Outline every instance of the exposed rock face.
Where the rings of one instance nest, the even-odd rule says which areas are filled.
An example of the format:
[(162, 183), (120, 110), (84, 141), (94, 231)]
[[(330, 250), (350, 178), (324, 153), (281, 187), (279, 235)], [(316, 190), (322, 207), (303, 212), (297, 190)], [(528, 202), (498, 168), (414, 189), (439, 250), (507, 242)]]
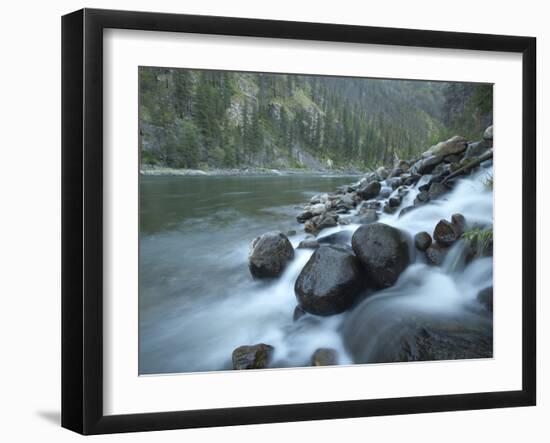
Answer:
[(331, 366), (337, 364), (337, 354), (335, 350), (330, 348), (319, 348), (313, 353), (311, 360), (311, 366)]
[(315, 315), (326, 316), (340, 313), (351, 307), (357, 300), (365, 286), (365, 280), (359, 260), (346, 249), (335, 246), (324, 246), (316, 250), (302, 270), (295, 283), (295, 293), (301, 307), (307, 312)]
[(432, 243), (432, 239), (429, 233), (425, 232), (420, 232), (415, 235), (414, 240), (416, 248), (420, 250), (421, 251), (425, 251), (430, 247)]
[(368, 184), (362, 188), (358, 190), (357, 191), (357, 195), (361, 197), (362, 199), (367, 200), (371, 199), (377, 196), (381, 190), (381, 186), (380, 182), (376, 181), (375, 181)]
[(477, 299), (489, 312), (493, 312), (493, 287), (489, 287), (480, 291), (477, 295)]
[(352, 238), (352, 248), (364, 267), (370, 282), (380, 288), (388, 287), (394, 284), (400, 275), (410, 262), (409, 250), (406, 237), (402, 231), (388, 225), (380, 223), (375, 223), (368, 225), (363, 225), (357, 229)]
[(285, 235), (279, 232), (269, 232), (257, 238), (253, 241), (249, 255), (249, 269), (254, 278), (276, 278), (283, 272), (287, 265), (294, 257), (294, 250), (291, 243)]
[(262, 369), (267, 367), (272, 357), (274, 349), (272, 346), (261, 343), (255, 345), (247, 346), (247, 345), (238, 347), (233, 351), (232, 356), (233, 369), (237, 370), (250, 369)]
[(436, 226), (433, 235), (434, 239), (440, 244), (445, 246), (449, 246), (459, 239), (460, 235), (454, 224), (449, 222), (446, 220), (440, 220)]
[(429, 157), (434, 155), (445, 156), (460, 153), (466, 150), (467, 146), (467, 143), (464, 137), (459, 136), (455, 136), (450, 139), (446, 141), (441, 142), (433, 146), (427, 151), (423, 153), (423, 157)]

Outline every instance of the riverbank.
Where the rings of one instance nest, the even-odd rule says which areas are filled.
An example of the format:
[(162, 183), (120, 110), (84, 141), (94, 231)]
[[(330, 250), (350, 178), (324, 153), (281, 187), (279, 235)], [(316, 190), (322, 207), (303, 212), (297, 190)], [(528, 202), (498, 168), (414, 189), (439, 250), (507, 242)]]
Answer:
[(140, 175), (149, 176), (275, 176), (298, 175), (321, 175), (348, 176), (361, 175), (366, 172), (356, 169), (309, 169), (297, 168), (281, 169), (259, 168), (229, 169), (207, 169), (209, 170), (195, 169), (171, 168), (162, 166), (144, 165), (140, 170)]

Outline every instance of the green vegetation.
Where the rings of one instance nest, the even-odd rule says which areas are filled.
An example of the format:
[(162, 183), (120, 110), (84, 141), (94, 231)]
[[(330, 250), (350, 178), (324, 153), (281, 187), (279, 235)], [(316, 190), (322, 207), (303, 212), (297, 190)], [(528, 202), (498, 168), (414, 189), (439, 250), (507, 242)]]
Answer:
[(492, 86), (479, 84), (369, 79), (273, 74), (239, 73), (234, 72), (140, 67), (139, 72), (139, 115), (141, 162), (175, 168), (290, 167), (315, 169), (329, 166), (370, 168), (391, 163), (396, 158), (411, 158), (426, 150), (432, 144), (457, 134), (476, 139), (492, 119)]
[(463, 233), (462, 237), (469, 242), (471, 249), (475, 254), (475, 256), (482, 256), (488, 251), (492, 248), (493, 238), (493, 228), (483, 230), (478, 227), (472, 229)]

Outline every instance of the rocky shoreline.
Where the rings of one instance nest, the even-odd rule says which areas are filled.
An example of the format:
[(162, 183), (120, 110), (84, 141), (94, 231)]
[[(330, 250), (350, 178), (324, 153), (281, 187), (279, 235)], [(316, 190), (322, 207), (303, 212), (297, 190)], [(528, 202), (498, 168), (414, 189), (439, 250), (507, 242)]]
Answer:
[[(453, 245), (464, 240), (464, 261), (469, 262), (477, 257), (492, 256), (492, 226), (474, 226), (461, 213), (449, 214), (447, 219), (436, 221), (432, 232), (419, 232), (413, 237), (397, 228), (377, 221), (382, 213), (395, 215), (401, 217), (420, 207), (443, 199), (463, 177), (492, 162), (493, 142), (493, 130), (491, 125), (484, 133), (481, 141), (469, 142), (458, 136), (432, 146), (420, 158), (396, 161), (392, 167), (382, 167), (365, 175), (355, 183), (338, 188), (335, 192), (315, 195), (296, 217), (308, 235), (297, 247), (315, 250), (295, 281), (294, 290), (297, 302), (293, 318), (296, 322), (307, 316), (331, 316), (351, 310), (361, 300), (380, 290), (392, 287), (404, 271), (413, 263), (414, 255), (423, 254), (425, 262), (432, 266), (440, 266)], [(492, 356), (492, 340), (473, 338), (441, 329), (432, 332), (420, 327), (420, 333), (414, 336), (413, 351), (409, 342), (403, 344), (403, 349), (396, 361), (423, 360), (487, 357)], [(248, 260), (250, 272), (255, 279), (277, 279), (294, 259), (295, 251), (287, 236), (280, 232), (268, 232), (252, 241)], [(232, 352), (233, 369), (257, 369), (268, 368), (275, 349), (269, 344), (262, 343), (240, 346)], [(311, 357), (311, 366), (335, 365), (339, 361), (336, 351), (330, 348), (318, 348)], [(485, 289), (478, 294), (480, 308), (492, 314), (492, 287)], [(349, 224), (358, 225), (354, 232), (347, 230), (324, 236), (320, 235), (324, 229)], [(417, 193), (412, 204), (404, 205), (405, 197), (414, 189)], [(469, 352), (468, 340), (475, 340)]]
[(140, 175), (145, 176), (187, 176), (191, 177), (200, 176), (274, 176), (297, 175), (320, 175), (343, 176), (357, 176), (361, 175), (359, 171), (354, 169), (290, 169), (251, 168), (237, 169), (210, 169), (206, 170), (198, 169), (192, 169), (172, 168), (160, 166), (148, 165), (143, 165), (140, 169)]

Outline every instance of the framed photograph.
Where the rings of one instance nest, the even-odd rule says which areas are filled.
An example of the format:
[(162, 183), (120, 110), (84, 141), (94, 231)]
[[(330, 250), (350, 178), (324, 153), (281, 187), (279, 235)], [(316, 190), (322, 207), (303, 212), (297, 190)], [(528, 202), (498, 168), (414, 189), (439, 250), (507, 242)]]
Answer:
[(523, 406), (536, 404), (536, 136), (536, 42), (535, 38), (236, 18), (84, 9), (62, 17), (62, 426), (83, 434), (93, 434)]

